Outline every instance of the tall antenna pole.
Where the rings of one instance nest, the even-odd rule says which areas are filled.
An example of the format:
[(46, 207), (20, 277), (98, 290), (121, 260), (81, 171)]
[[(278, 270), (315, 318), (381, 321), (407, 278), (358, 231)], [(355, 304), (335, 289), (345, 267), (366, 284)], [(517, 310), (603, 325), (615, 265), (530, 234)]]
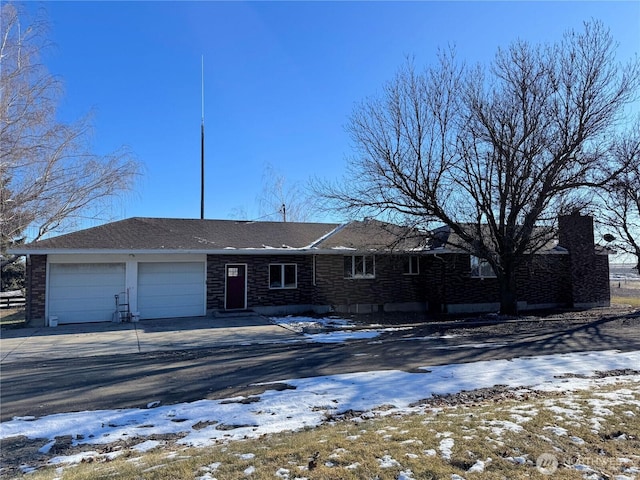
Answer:
[(205, 173), (204, 152), (205, 139), (204, 128), (204, 57), (202, 54), (202, 59), (201, 64), (202, 68), (201, 91), (202, 112), (201, 125), (201, 199), (200, 218), (204, 220), (204, 194), (205, 188), (204, 177)]

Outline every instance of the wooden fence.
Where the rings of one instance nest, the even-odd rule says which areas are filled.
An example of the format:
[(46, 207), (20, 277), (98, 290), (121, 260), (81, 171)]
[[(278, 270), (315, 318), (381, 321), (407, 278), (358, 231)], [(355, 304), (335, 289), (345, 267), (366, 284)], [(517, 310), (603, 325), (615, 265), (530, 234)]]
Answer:
[(4, 292), (0, 293), (0, 309), (19, 308), (24, 307), (26, 303), (26, 299), (20, 291), (14, 291), (12, 292)]

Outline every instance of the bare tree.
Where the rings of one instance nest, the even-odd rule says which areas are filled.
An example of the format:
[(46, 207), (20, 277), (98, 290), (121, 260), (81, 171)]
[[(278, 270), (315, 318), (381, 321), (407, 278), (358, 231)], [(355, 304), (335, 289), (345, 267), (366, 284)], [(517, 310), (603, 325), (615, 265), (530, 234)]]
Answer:
[[(118, 195), (132, 188), (134, 180), (139, 173), (139, 166), (126, 149), (107, 155), (97, 155), (91, 152), (90, 141), (91, 128), (88, 119), (84, 118), (73, 124), (62, 123), (56, 119), (56, 111), (62, 92), (61, 80), (50, 74), (39, 61), (40, 54), (48, 46), (46, 36), (47, 23), (39, 17), (26, 26), (22, 24), (20, 11), (13, 4), (4, 4), (1, 9), (0, 68), (0, 211), (2, 222), (2, 253), (13, 240), (22, 238), (27, 228), (35, 232), (29, 240), (38, 240), (48, 233), (62, 230), (87, 215), (97, 215)], [(5, 255), (1, 259), (3, 265), (17, 260), (13, 256)]]
[(267, 164), (264, 169), (262, 180), (263, 186), (258, 198), (258, 202), (260, 211), (260, 217), (287, 221), (300, 222), (307, 221), (312, 217), (313, 213), (312, 205), (304, 190), (296, 183), (287, 183), (286, 177), (280, 172), (275, 169), (272, 164)]
[(602, 185), (620, 173), (616, 170), (604, 175), (603, 166), (609, 165), (610, 143), (620, 125), (626, 106), (634, 100), (640, 81), (640, 69), (637, 60), (623, 66), (616, 62), (614, 44), (609, 32), (600, 22), (586, 23), (582, 32), (567, 32), (561, 41), (551, 45), (532, 45), (521, 40), (498, 52), (489, 66), (469, 68), (458, 62), (452, 50), (439, 53), (438, 64), (418, 73), (410, 60), (385, 87), (381, 96), (366, 99), (355, 109), (347, 125), (357, 153), (350, 161), (348, 173), (343, 182), (317, 182), (315, 189), (334, 207), (355, 214), (393, 217), (395, 221), (427, 227), (445, 223), (461, 242), (458, 246), (491, 264), (500, 286), (502, 314), (517, 312), (515, 273), (528, 254), (537, 252), (548, 240), (557, 214), (585, 204), (584, 189)]
[(227, 216), (231, 219), (245, 221), (251, 218), (247, 212), (246, 206), (242, 205), (237, 205), (230, 209)]
[(613, 165), (622, 166), (623, 172), (601, 190), (602, 205), (599, 211), (599, 225), (605, 236), (610, 235), (616, 238), (611, 238), (616, 249), (635, 257), (636, 269), (640, 274), (640, 121), (637, 121), (629, 135), (622, 138), (614, 144), (612, 153), (617, 162)]

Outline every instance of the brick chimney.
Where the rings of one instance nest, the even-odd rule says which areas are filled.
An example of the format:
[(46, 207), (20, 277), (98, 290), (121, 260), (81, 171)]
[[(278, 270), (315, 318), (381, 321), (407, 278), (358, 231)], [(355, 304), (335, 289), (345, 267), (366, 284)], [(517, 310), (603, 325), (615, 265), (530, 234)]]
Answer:
[(595, 247), (594, 236), (593, 217), (586, 215), (581, 215), (579, 211), (575, 211), (571, 214), (558, 217), (558, 233), (559, 245), (567, 249), (569, 253), (569, 275), (570, 283), (567, 287), (570, 307), (585, 308), (610, 305), (609, 263), (607, 254), (598, 254)]

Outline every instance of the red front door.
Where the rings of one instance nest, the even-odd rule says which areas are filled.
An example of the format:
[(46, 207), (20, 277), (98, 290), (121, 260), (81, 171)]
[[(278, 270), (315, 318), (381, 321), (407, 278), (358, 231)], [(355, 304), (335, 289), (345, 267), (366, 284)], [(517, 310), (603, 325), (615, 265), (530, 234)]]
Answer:
[(246, 309), (246, 264), (228, 264), (225, 268), (226, 285), (225, 308), (228, 310)]

